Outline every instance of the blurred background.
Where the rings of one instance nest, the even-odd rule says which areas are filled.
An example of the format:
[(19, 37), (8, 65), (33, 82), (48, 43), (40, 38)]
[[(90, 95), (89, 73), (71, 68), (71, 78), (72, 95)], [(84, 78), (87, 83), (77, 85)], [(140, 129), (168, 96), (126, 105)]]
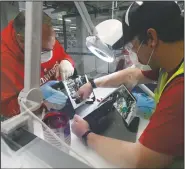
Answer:
[[(52, 19), (53, 26), (55, 30), (57, 38), (64, 48), (67, 53), (71, 55), (74, 60), (76, 64), (76, 68), (79, 74), (88, 74), (93, 77), (101, 76), (115, 71), (118, 64), (118, 61), (123, 58), (118, 58), (112, 63), (107, 63), (101, 60), (92, 54), (87, 48), (85, 44), (85, 40), (88, 35), (87, 30), (75, 6), (73, 1), (43, 1), (43, 9)], [(116, 19), (121, 20), (123, 14), (132, 2), (130, 1), (113, 1), (115, 2), (109, 1), (86, 1), (85, 4), (93, 22), (95, 26), (99, 23), (105, 20), (110, 19)], [(7, 2), (3, 1), (5, 2), (1, 2), (1, 30), (7, 25), (9, 21), (13, 19), (19, 11), (25, 10), (25, 1), (20, 1), (22, 2), (16, 1)], [(178, 4), (184, 13), (184, 1), (178, 1)]]

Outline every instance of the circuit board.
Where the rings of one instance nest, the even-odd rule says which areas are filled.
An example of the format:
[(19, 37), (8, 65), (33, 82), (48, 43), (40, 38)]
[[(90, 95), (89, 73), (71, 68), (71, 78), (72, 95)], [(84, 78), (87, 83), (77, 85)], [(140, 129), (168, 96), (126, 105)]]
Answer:
[[(82, 86), (89, 81), (88, 80), (88, 79), (86, 75), (82, 75), (84, 76), (79, 76), (75, 78), (70, 78), (64, 81), (63, 82), (65, 89), (70, 99), (72, 105), (75, 110), (77, 108), (86, 102), (86, 100), (84, 100), (78, 96), (77, 92), (81, 86)], [(91, 95), (90, 97), (92, 97)]]
[(114, 106), (118, 112), (127, 123), (128, 124), (135, 115), (136, 109), (136, 101), (135, 97), (128, 91), (128, 89), (123, 85), (117, 89), (114, 94), (116, 95), (116, 102), (115, 100)]
[(136, 100), (135, 98), (129, 90), (123, 85), (120, 86), (120, 87), (115, 90), (107, 96), (102, 100), (101, 101), (98, 105), (98, 107), (102, 106), (105, 103), (109, 101), (114, 100), (114, 104), (113, 105), (116, 109), (119, 114), (121, 115), (125, 122), (129, 125), (130, 122), (135, 115), (136, 109)]

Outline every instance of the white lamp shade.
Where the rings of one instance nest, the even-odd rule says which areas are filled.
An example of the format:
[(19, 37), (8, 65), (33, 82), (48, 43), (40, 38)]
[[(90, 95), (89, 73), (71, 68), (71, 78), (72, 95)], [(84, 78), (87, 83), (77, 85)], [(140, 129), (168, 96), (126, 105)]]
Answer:
[(102, 42), (111, 46), (120, 39), (123, 35), (122, 27), (122, 23), (118, 20), (114, 19), (108, 19), (110, 20), (106, 20), (100, 23), (96, 26), (96, 29), (98, 33), (98, 37), (100, 38)]
[(109, 19), (109, 20), (104, 21), (99, 24), (95, 27), (96, 29), (97, 35), (87, 37), (86, 40), (86, 45), (89, 50), (95, 55), (99, 58), (107, 62), (113, 62), (115, 57), (114, 54), (113, 50), (110, 48), (108, 47), (112, 47), (112, 45), (118, 41), (122, 36), (123, 35), (122, 30), (122, 23), (118, 20), (113, 19)]

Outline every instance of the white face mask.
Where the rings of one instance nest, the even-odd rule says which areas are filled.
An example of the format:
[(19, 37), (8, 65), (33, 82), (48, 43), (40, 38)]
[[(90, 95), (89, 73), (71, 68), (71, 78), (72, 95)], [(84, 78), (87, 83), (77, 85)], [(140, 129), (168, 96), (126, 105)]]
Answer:
[(148, 64), (146, 65), (141, 64), (138, 60), (138, 57), (136, 53), (135, 52), (131, 52), (129, 58), (130, 56), (130, 59), (134, 66), (132, 67), (135, 67), (144, 71), (152, 70), (150, 66)]
[(48, 52), (43, 52), (45, 53), (41, 52), (41, 63), (43, 63), (47, 62), (51, 59), (53, 55), (53, 51), (52, 50)]
[(135, 67), (140, 69), (144, 71), (152, 70), (150, 66), (149, 65), (150, 61), (154, 51), (154, 48), (153, 51), (152, 50), (151, 54), (148, 61), (146, 65), (141, 64), (138, 59), (138, 55), (137, 55), (143, 43), (143, 41), (142, 41), (139, 47), (137, 52), (136, 53), (131, 50), (130, 50), (132, 47), (131, 43), (129, 46), (130, 54), (129, 57), (130, 55), (130, 59), (134, 65), (134, 66), (131, 67)]

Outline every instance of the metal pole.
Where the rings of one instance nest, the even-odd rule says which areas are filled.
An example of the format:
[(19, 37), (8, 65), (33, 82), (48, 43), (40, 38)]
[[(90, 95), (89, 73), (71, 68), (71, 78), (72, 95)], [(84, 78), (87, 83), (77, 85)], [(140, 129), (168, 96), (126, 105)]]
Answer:
[(29, 92), (31, 89), (36, 88), (40, 88), (40, 68), (41, 46), (41, 42), (42, 28), (41, 30), (42, 24), (42, 2), (35, 2), (29, 1), (31, 2), (26, 2), (26, 6), (25, 23), (25, 60), (24, 65), (25, 63), (24, 82), (24, 92)]
[(114, 19), (114, 1), (112, 1), (112, 19)]
[(139, 87), (147, 94), (152, 98), (156, 97), (155, 96), (155, 95), (148, 87), (143, 84), (139, 84), (138, 87)]
[(64, 47), (66, 53), (67, 50), (67, 38), (66, 25), (65, 17), (63, 16), (62, 15), (63, 23), (63, 28), (64, 42)]

